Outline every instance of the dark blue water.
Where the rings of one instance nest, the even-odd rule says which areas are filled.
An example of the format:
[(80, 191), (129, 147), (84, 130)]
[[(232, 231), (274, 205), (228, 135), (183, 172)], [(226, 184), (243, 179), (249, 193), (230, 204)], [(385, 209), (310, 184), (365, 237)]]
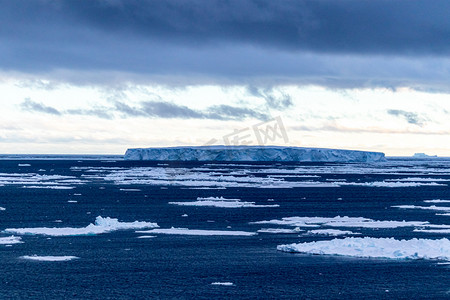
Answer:
[[(342, 257), (283, 253), (276, 250), (276, 245), (330, 239), (334, 237), (291, 234), (260, 234), (253, 236), (195, 236), (154, 234), (156, 238), (140, 239), (134, 229), (89, 236), (50, 237), (39, 235), (22, 235), (23, 243), (10, 246), (0, 245), (0, 299), (203, 299), (226, 298), (259, 299), (418, 299), (422, 298), (443, 299), (450, 297), (449, 267), (429, 260), (398, 260)], [(450, 217), (436, 215), (435, 211), (394, 209), (392, 205), (424, 205), (423, 199), (450, 199), (450, 188), (446, 185), (393, 188), (357, 186), (323, 187), (267, 188), (243, 186), (228, 187), (224, 189), (190, 189), (189, 185), (179, 186), (171, 184), (129, 184), (108, 180), (105, 176), (113, 172), (135, 168), (178, 168), (181, 175), (200, 166), (206, 174), (216, 169), (241, 170), (256, 170), (252, 176), (264, 178), (268, 175), (257, 170), (274, 169), (315, 168), (334, 165), (317, 164), (233, 166), (207, 165), (203, 163), (170, 164), (164, 167), (153, 162), (59, 160), (0, 160), (0, 179), (15, 174), (11, 180), (4, 179), (0, 191), (0, 206), (7, 209), (0, 212), (0, 229), (32, 227), (84, 227), (94, 222), (96, 216), (113, 217), (125, 222), (140, 221), (156, 222), (161, 228), (180, 227), (210, 230), (240, 230), (254, 232), (265, 227), (281, 227), (249, 224), (251, 222), (295, 216), (325, 217), (346, 216), (371, 218), (377, 220), (401, 220), (428, 221), (434, 224), (450, 224)], [(318, 178), (285, 177), (285, 181), (298, 181), (311, 180), (323, 182), (344, 178), (349, 182), (368, 182), (415, 176), (450, 180), (448, 165), (444, 163), (424, 164), (419, 167), (399, 160), (392, 168), (415, 168), (417, 175), (402, 175), (398, 172), (378, 174), (369, 170), (363, 174), (359, 171), (343, 173), (314, 173)], [(277, 208), (220, 208), (168, 205), (170, 201), (195, 201), (197, 197), (221, 197), (253, 201), (257, 204), (280, 204)], [(413, 232), (411, 228), (379, 229), (355, 229), (364, 236), (406, 238), (440, 238), (448, 236)], [(68, 176), (72, 179), (84, 180), (76, 184), (50, 179), (44, 184), (38, 177), (27, 183), (16, 183), (31, 174)], [(63, 262), (32, 261), (19, 258), (26, 255), (76, 256), (80, 259)], [(47, 185), (56, 182), (74, 189), (23, 188), (32, 185)], [(233, 286), (210, 285), (214, 282), (233, 282)], [(138, 189), (141, 191), (124, 191), (119, 189)], [(12, 234), (0, 233), (1, 238)], [(429, 168), (431, 175), (422, 170)]]

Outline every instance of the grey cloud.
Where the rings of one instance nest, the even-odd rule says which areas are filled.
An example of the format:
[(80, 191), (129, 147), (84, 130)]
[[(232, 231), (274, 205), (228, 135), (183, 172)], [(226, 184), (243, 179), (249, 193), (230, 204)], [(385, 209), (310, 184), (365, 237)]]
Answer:
[(79, 115), (96, 116), (103, 119), (113, 119), (114, 117), (111, 113), (109, 108), (96, 108), (92, 109), (71, 109), (64, 111), (64, 114), (75, 115)]
[(141, 107), (138, 108), (129, 106), (123, 103), (116, 102), (116, 107), (122, 114), (135, 117), (144, 116), (164, 118), (200, 119), (229, 120), (239, 120), (247, 118), (254, 118), (264, 120), (269, 117), (265, 114), (248, 108), (225, 105), (212, 106), (204, 110), (195, 110), (186, 106), (160, 101), (146, 101), (140, 103)]
[(277, 109), (281, 110), (286, 109), (293, 105), (292, 99), (290, 95), (283, 93), (279, 96), (275, 96), (274, 93), (273, 89), (267, 88), (258, 88), (254, 86), (248, 86), (247, 89), (250, 94), (256, 97), (263, 98), (266, 102), (267, 106), (270, 108)]
[(420, 126), (424, 125), (425, 119), (421, 117), (416, 113), (406, 111), (402, 110), (396, 110), (392, 109), (387, 111), (388, 113), (389, 114), (395, 116), (403, 117), (408, 123)]
[(269, 119), (269, 115), (254, 110), (249, 108), (235, 107), (227, 105), (219, 105), (217, 106), (213, 106), (208, 108), (206, 116), (209, 118), (223, 120), (239, 120), (247, 118), (253, 118), (261, 120), (265, 120)]
[(53, 107), (47, 106), (41, 103), (35, 102), (27, 98), (24, 102), (21, 103), (21, 109), (26, 111), (37, 112), (55, 115), (61, 115), (62, 113)]
[(133, 107), (125, 103), (118, 101), (114, 101), (114, 106), (96, 107), (89, 109), (83, 109), (77, 108), (64, 110), (60, 111), (55, 108), (27, 99), (21, 105), (22, 110), (58, 115), (81, 115), (94, 116), (105, 119), (114, 119), (117, 113), (123, 118), (132, 117), (140, 117), (161, 118), (172, 119), (170, 118), (191, 119), (233, 120), (240, 120), (248, 118), (254, 118), (260, 120), (266, 120), (270, 117), (266, 114), (249, 108), (224, 105), (211, 106), (204, 110), (198, 110), (192, 109), (186, 106), (160, 101), (142, 101), (138, 107)]
[(185, 106), (173, 104), (174, 103), (161, 102), (151, 101), (153, 102), (147, 101), (149, 102), (141, 102), (142, 107), (141, 109), (146, 115), (154, 117), (169, 118), (176, 118), (191, 119), (193, 118), (198, 119), (205, 118), (205, 115), (202, 113), (189, 108)]
[[(212, 83), (267, 84), (272, 86), (279, 83), (316, 84), (340, 88), (410, 86), (419, 89), (448, 90), (450, 44), (447, 39), (450, 33), (449, 2), (444, 0), (379, 0), (375, 1), (363, 0), (289, 0), (283, 1), (261, 0), (231, 0), (227, 1), (177, 0), (158, 1), (154, 0), (79, 1), (71, 0), (52, 1), (0, 0), (0, 58), (0, 69), (4, 71), (17, 71), (45, 75), (51, 74), (56, 78), (85, 83), (127, 81), (138, 78), (160, 82), (191, 83)], [(267, 105), (284, 106), (283, 101), (269, 100)]]

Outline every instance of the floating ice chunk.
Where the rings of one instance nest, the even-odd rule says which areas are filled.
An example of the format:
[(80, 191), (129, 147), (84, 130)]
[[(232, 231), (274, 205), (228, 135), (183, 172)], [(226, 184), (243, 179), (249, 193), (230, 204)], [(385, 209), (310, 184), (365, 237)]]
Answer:
[(180, 216), (182, 217), (188, 217), (188, 214), (184, 214), (182, 215)]
[(138, 189), (131, 189), (121, 188), (120, 191), (133, 192), (139, 192), (142, 190)]
[(449, 179), (439, 178), (431, 178), (413, 177), (409, 177), (407, 178), (388, 179), (384, 180), (387, 182), (395, 181), (400, 182), (435, 182), (450, 181)]
[(319, 229), (315, 230), (311, 230), (306, 233), (306, 234), (311, 235), (321, 235), (332, 236), (351, 235), (358, 235), (361, 233), (357, 233), (350, 231), (345, 231), (333, 229)]
[(156, 223), (144, 222), (140, 221), (128, 222), (119, 222), (118, 219), (108, 217), (104, 218), (100, 216), (98, 216), (95, 221), (95, 224), (89, 224), (88, 226), (81, 228), (64, 227), (60, 228), (53, 227), (53, 228), (44, 227), (28, 228), (9, 228), (4, 230), (4, 232), (25, 235), (29, 234), (32, 235), (63, 236), (92, 235), (100, 234), (120, 230), (140, 229), (149, 228), (154, 228), (159, 227)]
[(21, 167), (31, 167), (31, 164), (19, 163), (18, 166)]
[(404, 182), (398, 181), (392, 182), (384, 181), (380, 181), (378, 182), (367, 182), (363, 183), (355, 182), (339, 182), (339, 185), (344, 186), (344, 185), (357, 186), (378, 187), (392, 187), (390, 188), (399, 187), (409, 187), (430, 186), (447, 186), (447, 184), (442, 184), (435, 182)]
[(446, 200), (437, 199), (433, 200), (424, 200), (425, 203), (450, 203), (450, 200)]
[(69, 200), (66, 202), (71, 203), (76, 203), (79, 201), (73, 200)]
[(76, 188), (71, 186), (53, 185), (44, 185), (38, 186), (35, 185), (31, 186), (24, 186), (21, 188), (36, 189), (53, 189), (66, 190), (72, 189)]
[(399, 240), (392, 238), (369, 238), (371, 237), (358, 238), (350, 237), (342, 239), (335, 239), (328, 241), (321, 241), (284, 245), (280, 245), (276, 248), (281, 251), (290, 252), (294, 252), (325, 255), (335, 255), (359, 257), (387, 258), (394, 259), (431, 259), (450, 260), (450, 241), (445, 238), (437, 240), (423, 239)]
[(14, 244), (23, 243), (20, 237), (11, 236), (9, 237), (1, 237), (0, 240), (0, 245), (10, 245)]
[(155, 238), (157, 236), (147, 235), (142, 235), (144, 236), (139, 236), (136, 238), (143, 239)]
[(450, 234), (450, 229), (415, 229), (412, 231), (417, 232), (427, 233), (444, 234)]
[(283, 234), (298, 233), (304, 231), (297, 227), (295, 229), (291, 229), (273, 228), (264, 228), (257, 231), (259, 233), (268, 233), (279, 234)]
[(254, 202), (243, 202), (239, 199), (228, 199), (221, 197), (209, 197), (205, 198), (197, 197), (197, 201), (187, 202), (169, 202), (169, 204), (185, 206), (206, 206), (224, 208), (246, 208), (250, 207), (254, 208), (273, 207), (279, 207), (279, 204), (267, 205), (259, 205)]
[(403, 209), (419, 209), (426, 210), (445, 211), (449, 211), (450, 213), (450, 207), (441, 207), (433, 205), (431, 206), (424, 206), (406, 205), (397, 205), (395, 206), (391, 206), (393, 207)]
[(360, 217), (337, 216), (332, 218), (324, 217), (286, 217), (279, 220), (275, 220), (252, 222), (249, 224), (268, 224), (283, 225), (301, 227), (318, 227), (322, 226), (335, 227), (347, 227), (370, 228), (387, 228), (410, 227), (414, 227), (428, 225), (430, 222), (412, 221), (381, 221)]
[(231, 282), (214, 282), (210, 284), (212, 285), (227, 286), (232, 286), (235, 284)]
[(7, 208), (1, 207), (0, 206), (0, 211), (5, 211), (6, 209)]
[(51, 262), (57, 262), (68, 261), (76, 259), (80, 258), (79, 257), (73, 256), (41, 256), (34, 255), (30, 256), (24, 256), (20, 257), (20, 258), (28, 260), (40, 261)]
[(173, 227), (169, 229), (155, 229), (144, 231), (135, 231), (138, 233), (161, 234), (184, 235), (190, 235), (211, 236), (250, 236), (258, 234), (254, 232), (237, 231), (233, 231), (211, 230), (203, 230), (183, 228), (175, 228)]

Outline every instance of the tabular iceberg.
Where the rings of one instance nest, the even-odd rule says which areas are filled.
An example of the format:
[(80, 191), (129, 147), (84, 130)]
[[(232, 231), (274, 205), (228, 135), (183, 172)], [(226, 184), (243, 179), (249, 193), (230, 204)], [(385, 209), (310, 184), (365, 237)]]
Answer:
[(125, 154), (124, 160), (143, 160), (166, 161), (255, 161), (259, 162), (266, 161), (299, 162), (376, 162), (385, 161), (385, 153), (350, 150), (315, 148), (289, 147), (271, 146), (207, 146), (189, 147), (146, 148), (142, 148), (128, 149)]

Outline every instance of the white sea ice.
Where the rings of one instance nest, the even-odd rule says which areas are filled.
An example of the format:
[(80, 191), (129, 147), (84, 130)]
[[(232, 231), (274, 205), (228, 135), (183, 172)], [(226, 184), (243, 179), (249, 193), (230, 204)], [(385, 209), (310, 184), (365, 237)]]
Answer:
[(425, 203), (450, 203), (450, 200), (443, 200), (439, 199), (435, 199), (433, 200), (424, 200)]
[(152, 234), (163, 234), (182, 235), (186, 235), (207, 236), (250, 236), (258, 234), (254, 232), (236, 231), (209, 230), (190, 229), (186, 228), (175, 228), (173, 227), (169, 229), (153, 229), (145, 231), (136, 231), (137, 233)]
[(232, 286), (235, 284), (231, 282), (214, 282), (210, 284), (212, 285), (227, 286)]
[(259, 233), (263, 233), (282, 234), (286, 234), (303, 232), (305, 230), (301, 230), (301, 229), (297, 227), (293, 229), (274, 228), (263, 228), (259, 230), (256, 231)]
[(0, 206), (0, 211), (5, 211), (6, 209), (7, 208), (1, 207)]
[(414, 177), (409, 177), (405, 178), (389, 179), (387, 179), (384, 181), (391, 182), (396, 182), (394, 181), (401, 182), (437, 182), (450, 181), (449, 179), (439, 178), (432, 178)]
[(439, 211), (450, 212), (450, 207), (442, 207), (433, 205), (431, 206), (424, 206), (406, 205), (398, 205), (394, 206), (391, 207), (393, 207), (403, 209), (413, 209), (430, 210)]
[(79, 257), (73, 256), (42, 256), (33, 255), (29, 256), (24, 256), (20, 257), (20, 258), (28, 260), (40, 261), (51, 262), (57, 262), (68, 261), (76, 259), (80, 258)]
[(66, 236), (89, 235), (95, 235), (120, 230), (140, 229), (149, 228), (153, 228), (160, 227), (155, 223), (138, 221), (130, 222), (119, 222), (118, 219), (108, 217), (104, 218), (100, 216), (95, 219), (95, 224), (92, 223), (85, 227), (80, 228), (64, 227), (59, 228), (55, 227), (51, 228), (46, 227), (26, 228), (9, 228), (4, 230), (4, 232), (22, 235), (35, 235), (58, 236)]
[(254, 202), (243, 202), (239, 199), (228, 199), (221, 197), (209, 197), (205, 198), (197, 197), (197, 201), (185, 202), (169, 202), (169, 204), (184, 206), (206, 206), (224, 208), (245, 208), (250, 207), (254, 208), (273, 207), (279, 207), (279, 204), (267, 205), (259, 205)]
[(319, 235), (332, 236), (351, 235), (358, 235), (361, 233), (357, 233), (350, 231), (346, 231), (334, 229), (318, 229), (316, 230), (310, 230), (305, 234), (310, 235)]
[(360, 217), (337, 216), (332, 218), (326, 217), (286, 217), (279, 220), (275, 220), (252, 222), (249, 224), (268, 224), (283, 225), (299, 227), (318, 227), (322, 226), (333, 227), (347, 227), (370, 228), (386, 228), (409, 227), (423, 226), (429, 224), (428, 222), (414, 221), (381, 221)]
[(415, 229), (412, 231), (417, 232), (427, 233), (444, 234), (450, 234), (450, 229)]
[(374, 187), (389, 187), (393, 188), (398, 187), (409, 187), (430, 186), (447, 186), (447, 184), (442, 184), (435, 182), (407, 182), (397, 181), (393, 182), (385, 181), (378, 181), (376, 182), (367, 182), (363, 183), (355, 182), (339, 182), (339, 185), (361, 186)]
[(22, 188), (35, 189), (53, 189), (66, 190), (72, 189), (76, 188), (71, 186), (55, 185), (44, 185), (38, 186), (35, 185), (31, 186), (22, 186)]
[(157, 236), (147, 235), (142, 235), (144, 236), (139, 236), (136, 238), (143, 239), (155, 238)]
[(21, 237), (10, 236), (8, 237), (1, 237), (0, 240), (0, 245), (10, 245), (14, 244), (23, 243), (21, 240)]
[(342, 239), (335, 239), (328, 241), (321, 241), (284, 245), (280, 245), (276, 248), (281, 251), (290, 252), (295, 252), (311, 254), (351, 256), (356, 257), (388, 258), (393, 259), (431, 259), (450, 260), (450, 241), (445, 238), (437, 240), (425, 239), (397, 240), (393, 238), (369, 238), (371, 237), (358, 238), (350, 237)]

